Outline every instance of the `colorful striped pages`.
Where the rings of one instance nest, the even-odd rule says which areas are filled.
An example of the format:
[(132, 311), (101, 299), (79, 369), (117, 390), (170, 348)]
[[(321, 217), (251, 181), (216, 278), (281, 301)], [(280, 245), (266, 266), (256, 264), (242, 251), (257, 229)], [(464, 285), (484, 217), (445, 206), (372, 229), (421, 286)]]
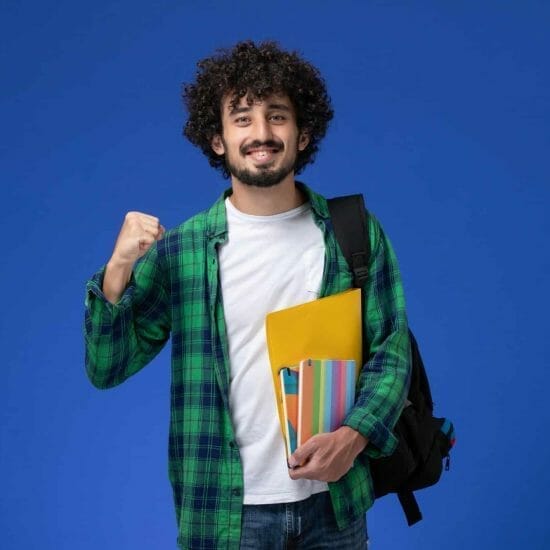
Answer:
[(280, 374), (284, 416), (285, 420), (285, 439), (288, 455), (292, 454), (295, 449), (317, 433), (324, 433), (333, 431), (340, 427), (345, 417), (353, 406), (355, 399), (356, 369), (354, 360), (309, 359), (301, 361), (299, 367), (288, 367), (280, 370)]
[(298, 410), (298, 403), (299, 371), (295, 368), (291, 368), (287, 367), (280, 370), (281, 389), (283, 404), (283, 410), (286, 430), (284, 430), (287, 455), (290, 456), (297, 447)]

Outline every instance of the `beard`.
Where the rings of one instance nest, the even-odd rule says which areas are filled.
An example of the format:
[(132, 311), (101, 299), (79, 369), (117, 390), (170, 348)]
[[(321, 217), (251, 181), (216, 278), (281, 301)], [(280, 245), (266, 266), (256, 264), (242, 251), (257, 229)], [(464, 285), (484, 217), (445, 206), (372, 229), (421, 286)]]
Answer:
[[(275, 186), (285, 179), (295, 169), (297, 153), (293, 158), (289, 158), (287, 162), (276, 169), (272, 168), (275, 161), (259, 167), (254, 171), (247, 168), (242, 168), (238, 166), (233, 162), (228, 153), (226, 153), (225, 158), (226, 167), (230, 174), (242, 183), (246, 185), (265, 188)], [(246, 146), (241, 147), (238, 152), (245, 157), (249, 149), (263, 146), (268, 147), (275, 148), (279, 151), (284, 150), (284, 143), (273, 140), (263, 142), (256, 141)], [(226, 151), (228, 150), (224, 142)]]

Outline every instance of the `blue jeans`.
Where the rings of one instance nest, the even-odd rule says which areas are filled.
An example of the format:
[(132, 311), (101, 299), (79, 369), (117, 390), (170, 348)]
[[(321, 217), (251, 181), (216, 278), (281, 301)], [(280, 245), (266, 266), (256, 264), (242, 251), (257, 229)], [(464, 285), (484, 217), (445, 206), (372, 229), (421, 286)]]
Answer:
[(328, 491), (313, 495), (304, 501), (290, 503), (259, 505), (244, 505), (242, 521), (241, 550), (288, 550), (292, 549), (315, 550), (365, 550), (367, 546), (366, 516), (363, 515), (342, 531), (338, 531)]

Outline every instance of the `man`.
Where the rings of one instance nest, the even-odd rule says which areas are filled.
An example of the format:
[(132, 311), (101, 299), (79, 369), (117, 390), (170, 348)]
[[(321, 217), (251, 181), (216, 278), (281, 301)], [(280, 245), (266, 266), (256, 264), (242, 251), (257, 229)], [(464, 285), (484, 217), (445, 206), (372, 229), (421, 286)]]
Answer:
[(206, 154), (211, 164), (231, 179), (231, 188), (209, 209), (167, 232), (155, 216), (134, 212), (127, 214), (109, 262), (88, 283), (86, 318), (86, 368), (93, 385), (104, 389), (120, 383), (150, 362), (172, 335), (171, 421), (169, 447), (169, 468), (177, 515), (180, 547), (193, 549), (366, 548), (365, 513), (374, 500), (368, 458), (390, 454), (397, 444), (391, 430), (403, 406), (409, 375), (409, 345), (402, 287), (394, 252), (374, 217), (369, 227), (372, 250), (369, 281), (364, 288), (364, 330), (370, 348), (358, 382), (356, 403), (339, 430), (313, 437), (292, 454), (287, 465), (277, 414), (266, 347), (264, 322), (266, 313), (349, 289), (352, 278), (334, 236), (325, 199), (294, 179), (296, 174), (312, 161), (333, 114), (322, 78), (311, 64), (271, 43), (244, 42), (199, 63), (196, 81), (183, 89), (189, 115), (184, 134)]

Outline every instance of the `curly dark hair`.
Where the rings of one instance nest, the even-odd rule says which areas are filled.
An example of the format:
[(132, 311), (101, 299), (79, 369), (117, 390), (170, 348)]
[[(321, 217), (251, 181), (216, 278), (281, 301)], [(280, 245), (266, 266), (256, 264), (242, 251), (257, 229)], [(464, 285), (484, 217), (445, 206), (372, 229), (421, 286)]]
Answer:
[(295, 109), (298, 129), (307, 132), (310, 141), (304, 151), (298, 151), (295, 169), (297, 175), (309, 163), (313, 162), (321, 140), (326, 133), (329, 122), (334, 115), (324, 81), (317, 68), (300, 57), (297, 53), (282, 50), (276, 42), (268, 41), (257, 44), (251, 41), (244, 41), (236, 44), (233, 48), (218, 50), (216, 54), (197, 62), (196, 83), (183, 84), (182, 99), (190, 115), (182, 133), (194, 144), (199, 147), (207, 157), (211, 166), (221, 170), (225, 178), (229, 177), (224, 156), (216, 155), (211, 147), (212, 138), (217, 134), (222, 134), (221, 103), (226, 94), (233, 93), (232, 106), (236, 105), (245, 95), (249, 104), (258, 99), (263, 99), (273, 94), (282, 93), (287, 94)]

